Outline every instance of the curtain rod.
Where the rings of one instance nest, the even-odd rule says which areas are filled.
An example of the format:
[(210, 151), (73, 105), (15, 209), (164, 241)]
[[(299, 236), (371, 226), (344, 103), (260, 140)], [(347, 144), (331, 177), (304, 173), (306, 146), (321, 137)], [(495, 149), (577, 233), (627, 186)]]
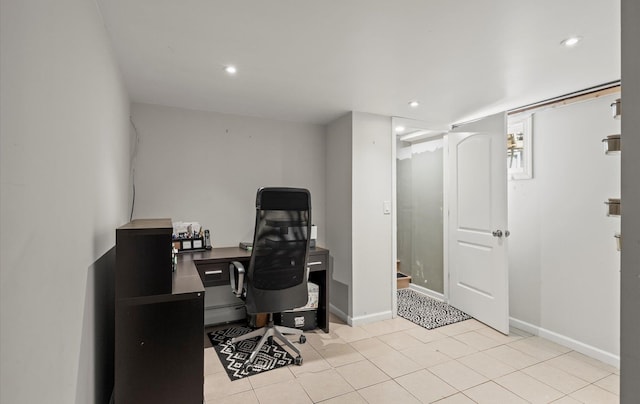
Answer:
[(507, 111), (508, 116), (555, 104), (562, 103), (576, 102), (589, 97), (594, 96), (596, 97), (613, 93), (620, 91), (621, 84), (620, 80), (617, 80), (598, 85), (581, 90), (529, 104)]

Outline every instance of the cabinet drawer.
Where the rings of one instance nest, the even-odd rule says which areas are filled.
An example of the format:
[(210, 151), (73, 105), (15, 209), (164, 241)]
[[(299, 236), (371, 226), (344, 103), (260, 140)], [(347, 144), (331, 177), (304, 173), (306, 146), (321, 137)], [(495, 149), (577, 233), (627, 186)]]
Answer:
[(313, 271), (326, 270), (327, 268), (327, 254), (310, 254), (308, 258), (307, 265), (309, 271)]
[(202, 280), (204, 287), (225, 285), (229, 284), (229, 263), (223, 262), (205, 262), (201, 261), (196, 263), (196, 267)]

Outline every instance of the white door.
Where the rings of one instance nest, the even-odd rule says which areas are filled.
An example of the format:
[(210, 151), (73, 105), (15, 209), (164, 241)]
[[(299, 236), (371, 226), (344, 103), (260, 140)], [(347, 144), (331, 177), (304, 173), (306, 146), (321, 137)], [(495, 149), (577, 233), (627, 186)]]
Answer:
[(509, 326), (508, 312), (507, 219), (506, 115), (501, 113), (455, 128), (449, 135), (449, 222), (448, 245), (449, 289), (449, 304), (503, 333), (508, 334)]

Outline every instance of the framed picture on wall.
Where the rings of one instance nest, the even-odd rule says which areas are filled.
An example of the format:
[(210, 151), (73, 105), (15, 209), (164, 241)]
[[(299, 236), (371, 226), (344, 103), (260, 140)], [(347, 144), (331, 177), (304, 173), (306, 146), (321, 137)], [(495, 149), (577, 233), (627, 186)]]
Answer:
[(511, 118), (508, 120), (507, 147), (507, 158), (508, 178), (511, 180), (531, 179), (533, 177), (532, 166), (532, 115), (524, 117)]

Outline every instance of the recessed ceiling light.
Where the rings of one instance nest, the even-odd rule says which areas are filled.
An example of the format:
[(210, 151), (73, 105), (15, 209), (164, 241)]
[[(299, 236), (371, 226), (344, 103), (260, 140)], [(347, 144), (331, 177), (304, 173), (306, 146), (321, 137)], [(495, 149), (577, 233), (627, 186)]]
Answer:
[(566, 47), (571, 47), (575, 46), (580, 42), (582, 38), (578, 36), (574, 36), (566, 39), (560, 43)]
[(236, 67), (231, 65), (229, 65), (224, 67), (225, 72), (231, 75), (235, 75), (237, 71)]
[(404, 132), (406, 128), (403, 126), (398, 126), (395, 128), (395, 132), (398, 133), (402, 133)]
[(408, 103), (410, 107), (415, 108), (417, 108), (419, 106), (419, 102), (415, 100), (413, 100)]

